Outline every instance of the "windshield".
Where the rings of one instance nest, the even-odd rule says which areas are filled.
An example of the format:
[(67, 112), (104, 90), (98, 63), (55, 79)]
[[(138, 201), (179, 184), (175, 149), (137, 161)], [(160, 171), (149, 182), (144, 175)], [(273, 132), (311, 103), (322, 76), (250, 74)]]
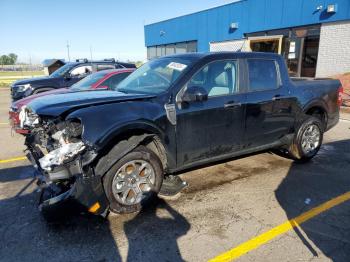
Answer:
[(72, 64), (70, 63), (68, 63), (66, 64), (55, 71), (49, 76), (51, 77), (61, 77), (65, 75), (72, 67)]
[(89, 75), (81, 80), (70, 87), (70, 89), (75, 90), (87, 90), (91, 88), (91, 86), (103, 78), (108, 72), (100, 72), (96, 73)]
[(185, 70), (191, 62), (191, 60), (184, 59), (180, 58), (172, 58), (162, 58), (153, 60), (147, 63), (142, 66), (120, 83), (116, 89), (118, 91), (128, 93), (136, 93), (157, 94), (161, 93), (167, 90), (170, 86)]

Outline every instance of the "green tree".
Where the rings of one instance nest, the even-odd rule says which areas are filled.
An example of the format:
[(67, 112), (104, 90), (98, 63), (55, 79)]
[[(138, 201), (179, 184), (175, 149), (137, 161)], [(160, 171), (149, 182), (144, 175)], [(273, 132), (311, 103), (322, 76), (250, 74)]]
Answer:
[(0, 56), (0, 64), (4, 65), (8, 65), (9, 63), (9, 57), (7, 55), (4, 55)]
[(0, 56), (0, 64), (3, 65), (12, 65), (16, 63), (17, 61), (18, 56), (16, 54), (12, 53), (11, 53), (7, 55), (4, 55)]
[(16, 64), (18, 56), (16, 54), (12, 53), (11, 52), (8, 56), (10, 59), (11, 64)]

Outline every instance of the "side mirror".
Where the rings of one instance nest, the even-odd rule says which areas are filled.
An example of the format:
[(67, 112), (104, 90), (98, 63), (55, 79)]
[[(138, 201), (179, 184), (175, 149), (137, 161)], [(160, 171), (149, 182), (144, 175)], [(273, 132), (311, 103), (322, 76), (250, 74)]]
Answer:
[(72, 76), (68, 73), (66, 75), (65, 73), (64, 79), (67, 81), (71, 80)]
[(181, 99), (182, 102), (193, 102), (198, 101), (198, 102), (202, 101), (206, 101), (208, 98), (208, 94), (206, 90), (202, 87), (198, 86), (189, 86), (191, 87), (187, 87), (187, 88), (183, 95)]

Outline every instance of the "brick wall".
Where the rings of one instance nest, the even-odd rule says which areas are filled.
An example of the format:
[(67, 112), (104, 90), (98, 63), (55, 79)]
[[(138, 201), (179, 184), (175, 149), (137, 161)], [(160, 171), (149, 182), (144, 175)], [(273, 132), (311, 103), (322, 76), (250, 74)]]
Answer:
[(344, 73), (346, 72), (350, 72), (350, 21), (343, 21), (341, 22), (322, 24), (321, 28), (321, 32), (319, 49), (317, 66), (316, 75), (318, 77), (326, 77)]

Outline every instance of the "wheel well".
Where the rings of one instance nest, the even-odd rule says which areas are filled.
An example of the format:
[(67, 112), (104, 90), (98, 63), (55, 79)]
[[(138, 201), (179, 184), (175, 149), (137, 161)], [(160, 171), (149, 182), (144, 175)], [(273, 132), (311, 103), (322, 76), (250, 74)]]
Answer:
[(326, 111), (321, 107), (315, 106), (317, 107), (313, 107), (309, 108), (306, 112), (306, 115), (314, 116), (315, 117), (321, 120), (321, 121), (324, 125), (324, 127), (326, 127), (328, 118)]
[(44, 92), (53, 90), (55, 88), (48, 87), (44, 87), (42, 88), (38, 88), (34, 90), (33, 94), (36, 94)]
[(168, 163), (166, 151), (162, 141), (159, 136), (148, 131), (135, 129), (136, 130), (130, 130), (115, 137), (110, 141), (109, 141), (108, 145), (104, 148), (100, 154), (102, 156), (106, 154), (116, 145), (121, 141), (126, 140), (127, 140), (131, 137), (136, 136), (150, 135), (140, 142), (139, 144), (145, 146), (149, 149), (153, 151), (159, 158), (161, 162), (164, 169), (168, 168)]

